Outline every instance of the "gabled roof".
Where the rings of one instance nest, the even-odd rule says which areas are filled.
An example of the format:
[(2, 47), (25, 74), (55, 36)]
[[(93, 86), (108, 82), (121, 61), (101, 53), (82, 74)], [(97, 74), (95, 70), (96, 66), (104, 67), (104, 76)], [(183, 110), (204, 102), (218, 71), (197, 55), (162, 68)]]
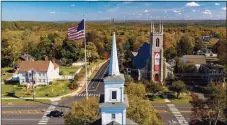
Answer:
[(33, 69), (38, 72), (47, 72), (50, 62), (51, 61), (22, 61), (19, 65), (19, 72), (26, 72), (30, 70), (31, 69)]
[(136, 55), (133, 61), (133, 63), (135, 67), (136, 68), (140, 69), (145, 67), (146, 63), (150, 56), (150, 48), (151, 48), (150, 44), (149, 44), (145, 42), (142, 46), (138, 51), (137, 57)]
[(60, 66), (56, 63), (53, 63), (54, 67), (54, 69), (58, 68)]
[(134, 57), (137, 56), (138, 52), (131, 51), (131, 52)]

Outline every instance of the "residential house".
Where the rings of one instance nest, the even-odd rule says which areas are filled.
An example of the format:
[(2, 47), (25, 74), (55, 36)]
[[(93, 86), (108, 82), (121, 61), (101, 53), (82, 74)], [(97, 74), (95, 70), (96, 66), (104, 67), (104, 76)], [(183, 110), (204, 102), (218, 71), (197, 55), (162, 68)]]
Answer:
[(59, 65), (50, 61), (46, 60), (44, 61), (24, 61), (19, 64), (19, 68), (18, 72), (19, 76), (19, 83), (21, 84), (25, 84), (32, 83), (34, 80), (36, 85), (42, 84), (47, 85), (52, 81), (55, 79), (59, 78)]

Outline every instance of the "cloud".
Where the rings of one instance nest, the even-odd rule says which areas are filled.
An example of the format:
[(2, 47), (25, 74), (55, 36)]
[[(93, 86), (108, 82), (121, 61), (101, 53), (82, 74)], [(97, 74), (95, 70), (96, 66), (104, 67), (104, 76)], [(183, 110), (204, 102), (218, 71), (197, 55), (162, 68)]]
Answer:
[(202, 12), (203, 14), (210, 15), (212, 18), (212, 12), (210, 10), (206, 9), (206, 10)]
[(226, 10), (226, 7), (223, 7), (222, 10)]
[(51, 14), (55, 14), (57, 12), (51, 11), (53, 12), (48, 12)]
[(140, 16), (142, 16), (142, 14), (137, 14)]
[(197, 10), (192, 10), (194, 12)]
[(76, 5), (71, 5), (69, 6), (74, 7)]
[(118, 7), (118, 6), (113, 8), (107, 9), (107, 12), (113, 12), (117, 11), (120, 7)]
[(190, 2), (185, 5), (188, 7), (200, 6), (198, 3), (192, 2)]
[(150, 12), (148, 10), (144, 10), (145, 13)]
[(164, 12), (166, 13), (168, 11), (165, 10)]
[(98, 13), (102, 13), (102, 11), (98, 11)]
[(179, 10), (180, 11), (174, 10), (173, 11), (173, 12), (178, 13), (182, 12)]
[(216, 7), (217, 6), (221, 5), (219, 3), (215, 3)]

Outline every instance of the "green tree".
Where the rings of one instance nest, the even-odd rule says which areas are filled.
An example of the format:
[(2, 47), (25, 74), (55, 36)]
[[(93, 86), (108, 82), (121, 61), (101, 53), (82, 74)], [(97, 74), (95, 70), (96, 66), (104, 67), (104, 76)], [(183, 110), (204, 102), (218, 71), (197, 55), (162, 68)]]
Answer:
[(73, 41), (63, 41), (63, 42), (62, 46), (58, 46), (57, 50), (56, 54), (57, 52), (56, 56), (58, 59), (62, 59), (63, 60), (64, 58), (64, 62), (67, 64), (77, 61), (79, 59), (81, 59), (80, 50), (79, 46)]
[(162, 85), (158, 83), (155, 83), (151, 81), (145, 81), (144, 84), (145, 84), (147, 93), (151, 93), (152, 95), (152, 97), (156, 94), (163, 91), (164, 89)]
[(180, 93), (185, 92), (186, 92), (187, 88), (186, 90), (186, 86), (184, 82), (180, 80), (176, 81), (175, 80), (169, 88), (170, 90), (177, 93), (177, 99), (179, 97)]
[(192, 37), (185, 35), (184, 35), (177, 44), (177, 48), (176, 46), (178, 56), (187, 55), (191, 55), (193, 52), (193, 48), (195, 43), (195, 39)]
[(96, 61), (99, 57), (97, 50), (97, 49), (94, 43), (90, 42), (89, 42), (87, 46), (87, 55), (89, 63), (89, 65), (91, 61), (92, 62)]
[(88, 125), (95, 121), (95, 120), (99, 119), (100, 116), (98, 115), (99, 103), (99, 99), (96, 97), (89, 97), (86, 101), (86, 99), (80, 102), (75, 101), (72, 106), (72, 110), (70, 114), (69, 114), (64, 117), (65, 123), (67, 125)]

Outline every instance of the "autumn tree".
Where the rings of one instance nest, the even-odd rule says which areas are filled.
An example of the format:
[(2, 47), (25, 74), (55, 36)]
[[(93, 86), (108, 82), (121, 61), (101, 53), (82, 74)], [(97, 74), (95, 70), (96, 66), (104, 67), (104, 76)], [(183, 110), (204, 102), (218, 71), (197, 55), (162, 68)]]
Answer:
[(89, 125), (96, 120), (100, 118), (99, 114), (98, 116), (99, 106), (99, 99), (96, 97), (89, 97), (89, 98), (84, 100), (80, 102), (76, 101), (72, 104), (72, 111), (68, 114), (64, 116), (65, 125)]
[(140, 83), (131, 83), (126, 87), (126, 91), (128, 98), (129, 102), (129, 106), (127, 109), (127, 118), (131, 119), (132, 120), (141, 125), (160, 125), (162, 124), (159, 116), (157, 112), (147, 99), (144, 99), (144, 97), (146, 93), (144, 85)]

